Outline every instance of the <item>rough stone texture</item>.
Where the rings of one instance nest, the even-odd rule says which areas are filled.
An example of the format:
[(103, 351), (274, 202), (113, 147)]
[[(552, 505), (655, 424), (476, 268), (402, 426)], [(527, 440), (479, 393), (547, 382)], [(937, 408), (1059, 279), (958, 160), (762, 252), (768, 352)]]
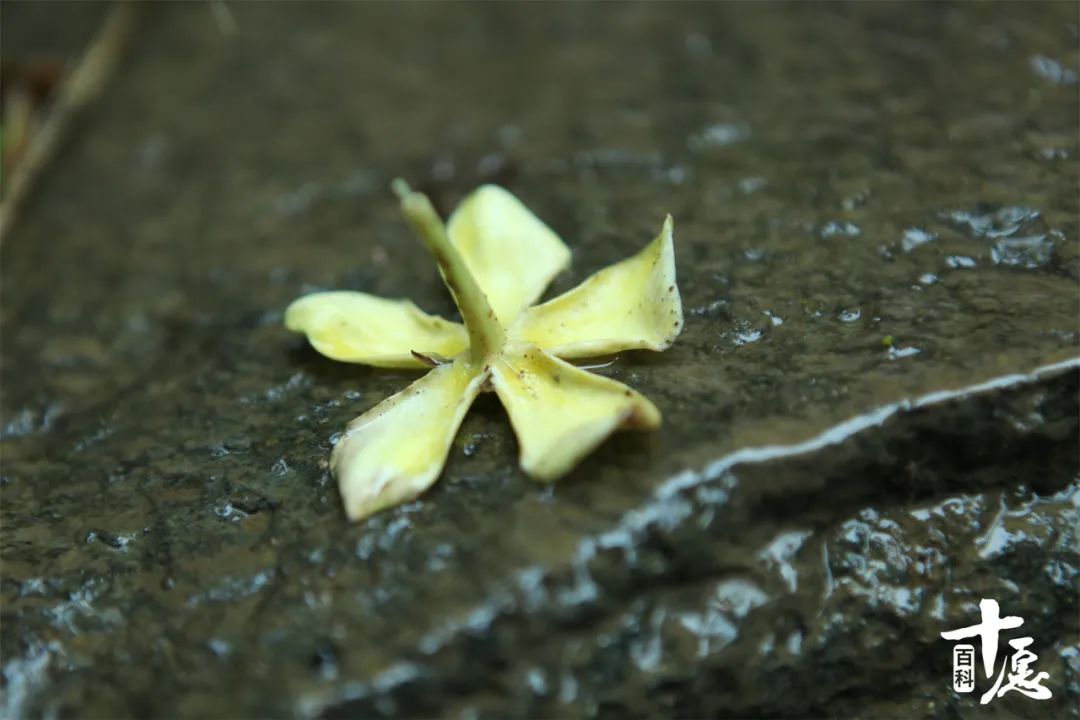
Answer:
[[(96, 107), (86, 114), (2, 247), (2, 618), (3, 706), (8, 716), (638, 716), (1075, 717), (1080, 696), (1080, 627), (1077, 598), (1078, 444), (1078, 17), (1074, 4), (481, 5), (231, 3), (239, 33), (223, 36), (205, 4), (158, 5), (146, 15), (128, 61)], [(516, 443), (499, 404), (482, 397), (464, 423), (441, 482), (417, 502), (351, 526), (325, 467), (333, 433), (414, 376), (328, 362), (279, 326), (286, 303), (313, 288), (350, 288), (413, 299), (432, 312), (453, 309), (430, 262), (399, 218), (386, 186), (399, 173), (428, 190), (445, 210), (479, 181), (504, 182), (571, 244), (576, 262), (555, 292), (641, 247), (672, 212), (687, 325), (675, 348), (662, 354), (625, 353), (600, 370), (650, 395), (666, 415), (659, 433), (616, 436), (556, 487), (535, 486), (516, 467)], [(1055, 698), (1041, 705), (1014, 693), (986, 706), (950, 690), (951, 646), (938, 633), (975, 622), (982, 596), (1023, 617)], [(63, 20), (5, 4), (4, 38)]]

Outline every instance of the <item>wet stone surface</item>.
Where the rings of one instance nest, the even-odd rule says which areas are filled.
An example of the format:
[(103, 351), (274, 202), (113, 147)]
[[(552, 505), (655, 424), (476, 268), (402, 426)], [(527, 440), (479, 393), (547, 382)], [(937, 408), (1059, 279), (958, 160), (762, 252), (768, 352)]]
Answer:
[[(227, 36), (204, 5), (166, 5), (147, 13), (127, 63), (81, 123), (2, 246), (2, 622), (3, 707), (9, 717), (199, 716), (659, 716), (1031, 717), (1037, 702), (1013, 692), (988, 706), (951, 690), (951, 646), (938, 633), (976, 622), (979, 598), (997, 598), (1004, 614), (1020, 615), (1055, 697), (1036, 706), (1043, 717), (1075, 716), (1080, 695), (1077, 577), (1078, 451), (1077, 9), (1069, 4), (622, 7), (328, 4), (316, 14), (293, 4), (232, 4), (238, 32)], [(336, 432), (415, 376), (332, 363), (280, 328), (283, 308), (301, 293), (335, 287), (410, 298), (433, 313), (453, 310), (433, 268), (399, 217), (386, 185), (401, 173), (446, 209), (479, 181), (505, 183), (569, 242), (576, 259), (555, 293), (642, 246), (672, 212), (686, 329), (665, 354), (625, 353), (596, 371), (625, 381), (657, 401), (666, 422), (656, 434), (616, 436), (555, 487), (533, 485), (517, 468), (515, 439), (499, 403), (482, 396), (464, 423), (440, 483), (417, 501), (353, 526), (346, 521), (325, 463)], [(35, 33), (48, 18), (28, 11), (19, 17)]]

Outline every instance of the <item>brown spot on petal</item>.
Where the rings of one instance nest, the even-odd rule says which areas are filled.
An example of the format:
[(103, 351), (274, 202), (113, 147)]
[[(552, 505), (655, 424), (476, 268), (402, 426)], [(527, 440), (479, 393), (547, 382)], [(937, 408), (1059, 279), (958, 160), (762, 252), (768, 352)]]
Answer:
[(416, 360), (429, 367), (434, 367), (439, 364), (438, 360), (428, 355), (412, 350), (411, 349), (411, 354)]

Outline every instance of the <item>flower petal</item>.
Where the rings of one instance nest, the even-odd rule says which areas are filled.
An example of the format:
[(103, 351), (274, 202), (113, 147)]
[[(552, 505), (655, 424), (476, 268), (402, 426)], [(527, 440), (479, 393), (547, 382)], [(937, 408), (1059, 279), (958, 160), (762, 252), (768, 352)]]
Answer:
[(515, 196), (498, 186), (485, 185), (472, 192), (453, 212), (448, 223), (448, 233), (452, 243), (462, 255), (471, 274), (475, 277), (499, 319), (505, 325), (512, 323), (523, 309), (539, 298), (552, 278), (570, 263), (570, 251), (557, 235), (524, 206)]
[(676, 281), (672, 230), (673, 222), (669, 214), (660, 234), (638, 254), (601, 270), (570, 291), (543, 304), (529, 308), (520, 317), (512, 333), (518, 339), (536, 344), (552, 354), (565, 358), (589, 357), (630, 349), (664, 350), (672, 344), (683, 325), (682, 305)]
[(512, 350), (508, 347), (492, 366), (492, 382), (509, 415), (519, 442), (521, 467), (530, 475), (541, 480), (553, 480), (565, 474), (584, 456), (620, 427), (650, 429), (660, 426), (660, 412), (648, 399), (619, 382), (590, 373), (549, 355), (535, 346), (523, 345)]
[(352, 421), (336, 445), (331, 457), (331, 468), (337, 479), (348, 517), (357, 520), (389, 507), (411, 500), (434, 483), (444, 466), (451, 443), (468, 409), (488, 376), (464, 356), (451, 363), (440, 365), (402, 391), (385, 400), (363, 415)]
[(288, 329), (306, 334), (312, 346), (320, 353), (335, 360), (362, 363), (379, 367), (420, 368), (425, 366), (412, 355), (412, 351), (451, 357), (468, 347), (468, 338), (464, 326), (422, 312), (411, 301), (386, 299), (360, 292), (335, 291), (310, 294), (293, 302), (285, 312), (285, 324)]

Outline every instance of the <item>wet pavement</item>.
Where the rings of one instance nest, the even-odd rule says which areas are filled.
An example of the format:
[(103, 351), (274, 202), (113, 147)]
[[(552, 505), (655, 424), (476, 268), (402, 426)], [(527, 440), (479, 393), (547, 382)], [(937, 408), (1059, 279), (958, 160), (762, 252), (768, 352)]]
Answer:
[[(0, 299), (3, 465), (0, 481), (3, 710), (8, 717), (67, 716), (651, 716), (1032, 717), (1076, 716), (1080, 692), (1077, 536), (1080, 391), (1077, 12), (1074, 4), (796, 5), (433, 5), (232, 3), (234, 34), (203, 4), (160, 5), (146, 13), (126, 63), (80, 123), (3, 243)], [(447, 209), (480, 181), (504, 183), (567, 240), (575, 266), (551, 288), (557, 293), (644, 245), (672, 212), (686, 330), (663, 354), (625, 352), (597, 372), (625, 381), (655, 401), (665, 418), (656, 434), (616, 436), (553, 488), (531, 483), (518, 468), (512, 429), (494, 397), (482, 397), (463, 424), (441, 481), (417, 501), (358, 524), (347, 523), (326, 465), (332, 438), (349, 420), (407, 384), (414, 374), (332, 363), (280, 326), (286, 304), (313, 289), (355, 289), (414, 300), (428, 312), (453, 312), (433, 266), (398, 216), (387, 183), (402, 174)], [(952, 645), (938, 633), (976, 623), (982, 597), (1023, 618), (1054, 698), (1040, 702), (1014, 692), (986, 705), (951, 690)], [(24, 9), (16, 17), (32, 38), (50, 18)]]

